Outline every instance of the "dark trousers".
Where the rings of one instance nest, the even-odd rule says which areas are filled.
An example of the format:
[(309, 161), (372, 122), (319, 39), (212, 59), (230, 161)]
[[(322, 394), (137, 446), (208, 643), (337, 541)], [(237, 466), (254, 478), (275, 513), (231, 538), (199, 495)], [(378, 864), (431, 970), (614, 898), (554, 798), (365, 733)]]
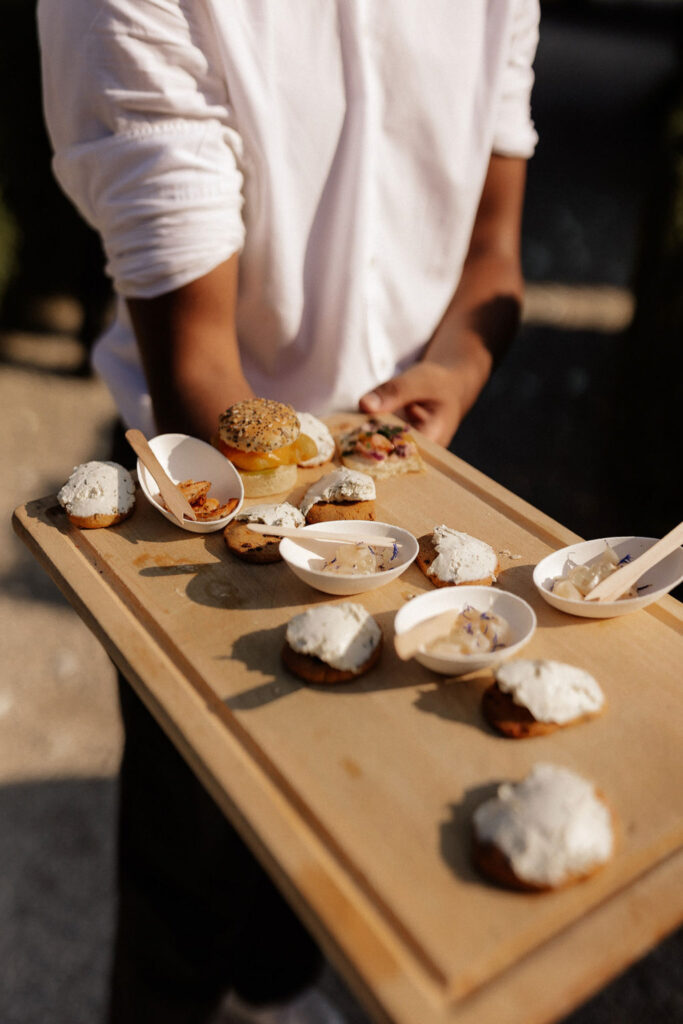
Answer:
[(229, 988), (253, 1004), (282, 1001), (314, 981), (323, 963), (319, 950), (246, 846), (182, 759), (130, 686), (121, 677), (119, 686), (125, 741), (120, 780), (118, 875), (119, 903), (111, 992), (109, 1024), (205, 1024)]
[[(119, 694), (124, 730), (124, 749), (120, 774), (118, 865), (118, 910), (108, 1024), (205, 1024), (229, 989), (255, 1004), (282, 1001), (314, 982), (322, 968), (322, 954), (271, 881), (124, 678), (119, 676)], [(131, 469), (136, 463), (120, 422), (114, 427), (111, 458)]]

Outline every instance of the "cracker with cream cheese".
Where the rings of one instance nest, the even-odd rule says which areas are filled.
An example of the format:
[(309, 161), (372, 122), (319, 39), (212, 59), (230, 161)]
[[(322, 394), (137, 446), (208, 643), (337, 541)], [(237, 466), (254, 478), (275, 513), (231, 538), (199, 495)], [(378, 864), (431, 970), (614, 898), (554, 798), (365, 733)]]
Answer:
[(353, 680), (370, 670), (379, 660), (383, 639), (381, 629), (375, 620), (362, 605), (352, 602), (317, 605), (293, 617), (288, 624), (282, 654), (283, 661), (289, 670), (308, 683), (329, 685)]
[(473, 859), (478, 870), (492, 881), (507, 888), (530, 892), (557, 890), (589, 878), (612, 858), (615, 846), (614, 817), (604, 797), (591, 782), (569, 769), (548, 763), (537, 763), (525, 778), (515, 783), (506, 782), (500, 785), (495, 796), (487, 800), (475, 810), (473, 818)]
[(604, 694), (594, 677), (584, 670), (572, 665), (545, 659), (516, 659), (498, 667), (495, 680), (484, 692), (482, 699), (482, 711), (488, 722), (501, 734), (514, 739), (530, 738), (549, 734), (559, 729), (585, 722), (601, 714), (605, 706)]
[(343, 467), (327, 474), (321, 478), (308, 489), (300, 505), (301, 512), (304, 514), (307, 524), (338, 520), (374, 520), (376, 491), (374, 480), (366, 474)]
[(418, 539), (419, 547), (417, 563), (427, 578), (437, 587), (464, 585), (490, 585), (495, 582), (499, 566), (497, 554), (490, 545), (468, 534), (441, 524), (435, 527), (431, 533), (424, 535)]

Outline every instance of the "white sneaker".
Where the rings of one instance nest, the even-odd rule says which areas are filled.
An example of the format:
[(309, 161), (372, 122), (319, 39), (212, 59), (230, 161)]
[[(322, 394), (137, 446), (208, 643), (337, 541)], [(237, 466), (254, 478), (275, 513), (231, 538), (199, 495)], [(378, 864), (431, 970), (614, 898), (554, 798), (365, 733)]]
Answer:
[(230, 995), (224, 1004), (223, 1011), (219, 1024), (347, 1024), (347, 1020), (320, 989), (311, 986), (297, 997), (287, 1002), (257, 1007), (245, 1002), (234, 994)]

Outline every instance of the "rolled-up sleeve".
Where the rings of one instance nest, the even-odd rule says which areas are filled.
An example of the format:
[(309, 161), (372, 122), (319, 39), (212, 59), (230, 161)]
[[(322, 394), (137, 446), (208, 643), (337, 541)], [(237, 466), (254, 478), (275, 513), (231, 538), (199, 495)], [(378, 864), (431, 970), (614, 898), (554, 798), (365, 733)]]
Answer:
[(507, 59), (502, 78), (502, 85), (496, 119), (493, 144), (493, 151), (503, 155), (529, 157), (533, 154), (538, 139), (531, 116), (531, 93), (534, 80), (533, 63), (538, 42), (540, 10), (538, 0), (514, 0), (510, 16), (510, 28)]
[(201, 0), (103, 0), (93, 6), (92, 0), (41, 0), (38, 10), (46, 120), (54, 150), (54, 172), (60, 184), (88, 222), (101, 234), (107, 258), (107, 269), (120, 295), (142, 298), (160, 295), (203, 275), (242, 247), (244, 236), (242, 208), (241, 140), (233, 126), (225, 81), (220, 72), (208, 15)]

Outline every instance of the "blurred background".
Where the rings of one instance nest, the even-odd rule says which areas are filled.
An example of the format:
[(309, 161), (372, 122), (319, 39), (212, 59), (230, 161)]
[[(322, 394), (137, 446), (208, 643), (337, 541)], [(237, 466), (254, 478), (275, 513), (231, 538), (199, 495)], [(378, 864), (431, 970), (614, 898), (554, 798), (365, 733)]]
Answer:
[[(629, 533), (660, 537), (681, 518), (680, 346), (683, 341), (683, 4), (679, 1), (545, 0), (532, 107), (541, 142), (530, 164), (524, 226), (524, 263), (529, 288), (520, 335), (455, 439), (453, 451), (585, 537)], [(113, 674), (105, 655), (34, 559), (12, 535), (8, 519), (15, 505), (58, 490), (76, 463), (107, 456), (114, 410), (107, 392), (88, 370), (88, 351), (109, 313), (110, 295), (98, 239), (79, 219), (53, 182), (42, 116), (34, 2), (0, 0), (3, 29), (0, 39), (0, 418), (5, 537), (0, 554), (0, 608), (3, 642), (0, 688), (0, 1022), (15, 1024), (97, 1024), (103, 1011), (113, 915), (113, 842), (120, 735)], [(570, 1024), (622, 1024), (683, 1020), (683, 937), (677, 933), (565, 1020)], [(326, 982), (346, 1005), (354, 1024), (365, 1018), (332, 974)]]

